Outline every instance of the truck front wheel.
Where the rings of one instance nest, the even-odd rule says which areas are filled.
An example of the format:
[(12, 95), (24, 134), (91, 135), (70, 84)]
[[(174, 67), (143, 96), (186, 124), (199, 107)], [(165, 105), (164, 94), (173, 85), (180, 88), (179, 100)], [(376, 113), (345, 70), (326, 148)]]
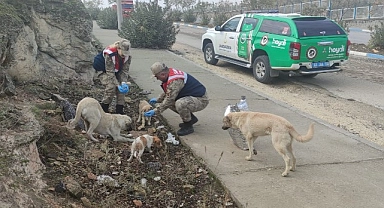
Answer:
[(218, 61), (219, 60), (215, 58), (215, 54), (213, 45), (212, 43), (208, 43), (204, 48), (204, 58), (207, 64), (208, 63), (212, 65), (216, 65)]

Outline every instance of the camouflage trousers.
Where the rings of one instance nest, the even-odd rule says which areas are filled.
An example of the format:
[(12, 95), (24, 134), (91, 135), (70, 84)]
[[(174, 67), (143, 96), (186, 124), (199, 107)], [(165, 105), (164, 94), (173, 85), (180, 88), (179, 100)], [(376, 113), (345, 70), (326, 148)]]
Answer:
[(209, 103), (209, 98), (208, 100), (207, 92), (204, 96), (200, 97), (196, 97), (188, 96), (180, 98), (181, 99), (176, 100), (175, 105), (170, 107), (171, 110), (179, 114), (183, 122), (187, 122), (191, 120), (191, 113), (200, 111), (206, 108)]
[(103, 99), (102, 99), (101, 103), (108, 104), (108, 106), (112, 102), (114, 97), (116, 96), (116, 105), (124, 105), (125, 103), (125, 95), (119, 92), (118, 88), (117, 87), (119, 84), (117, 77), (113, 76), (109, 76), (105, 73), (103, 73), (99, 75), (99, 79), (100, 79), (102, 85), (105, 87)]

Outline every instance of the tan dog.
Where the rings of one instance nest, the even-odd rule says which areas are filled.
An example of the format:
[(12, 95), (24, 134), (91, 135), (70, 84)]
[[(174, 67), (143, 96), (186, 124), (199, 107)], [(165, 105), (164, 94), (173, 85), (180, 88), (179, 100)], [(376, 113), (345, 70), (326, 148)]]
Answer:
[(128, 162), (131, 162), (134, 156), (138, 159), (140, 163), (143, 163), (141, 159), (141, 157), (146, 147), (149, 149), (149, 152), (152, 152), (151, 147), (153, 143), (157, 149), (158, 148), (162, 147), (161, 140), (156, 136), (150, 136), (149, 134), (145, 134), (136, 138), (132, 144), (131, 149), (131, 154), (129, 160), (128, 158)]
[(146, 121), (148, 121), (148, 125), (151, 125), (151, 117), (145, 117), (144, 114), (146, 112), (153, 109), (153, 107), (145, 100), (141, 100), (139, 104), (139, 116), (137, 122), (139, 123), (141, 119), (141, 126), (138, 127), (138, 130), (140, 130), (144, 128), (146, 123)]
[(132, 141), (134, 140), (121, 135), (120, 132), (122, 130), (127, 130), (130, 126), (132, 122), (130, 117), (126, 115), (114, 114), (105, 113), (96, 99), (88, 97), (84, 97), (77, 105), (75, 118), (68, 121), (68, 127), (73, 129), (80, 119), (83, 119), (85, 124), (86, 133), (92, 141), (98, 142), (99, 141), (92, 136), (93, 131), (102, 135), (110, 135), (114, 141)]
[(246, 158), (246, 160), (252, 160), (253, 145), (258, 136), (272, 135), (272, 142), (274, 147), (283, 158), (285, 162), (285, 170), (282, 174), (282, 176), (288, 176), (289, 166), (291, 171), (294, 171), (296, 167), (296, 159), (293, 154), (292, 149), (292, 141), (293, 137), (296, 141), (303, 142), (308, 142), (313, 138), (314, 132), (314, 123), (311, 124), (306, 135), (300, 135), (294, 128), (291, 123), (284, 118), (273, 114), (256, 112), (232, 112), (223, 118), (223, 124), (222, 129), (226, 130), (229, 128), (239, 129), (247, 140), (249, 150), (249, 154)]

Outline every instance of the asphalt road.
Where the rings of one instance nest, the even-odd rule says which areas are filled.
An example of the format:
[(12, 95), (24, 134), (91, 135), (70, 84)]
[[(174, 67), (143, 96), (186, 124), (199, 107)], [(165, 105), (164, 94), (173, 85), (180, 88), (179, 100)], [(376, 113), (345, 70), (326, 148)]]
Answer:
[(350, 41), (353, 43), (363, 44), (367, 45), (368, 41), (369, 41), (370, 37), (371, 34), (369, 32), (357, 31), (352, 31), (352, 30), (350, 31), (348, 36)]
[[(303, 79), (299, 77), (291, 80), (297, 81), (302, 84), (308, 84), (322, 88), (323, 88), (342, 98), (351, 99), (371, 105), (384, 110), (384, 96), (379, 96), (384, 94), (384, 82), (375, 82), (365, 79), (361, 76), (357, 75), (354, 77), (346, 76), (342, 73), (329, 73), (319, 75), (314, 79)], [(176, 42), (188, 45), (195, 48), (201, 48), (201, 35), (206, 31), (203, 29), (195, 28), (184, 26), (180, 26), (180, 31), (176, 38)], [(376, 62), (366, 58), (351, 56), (347, 64), (342, 69), (349, 72), (354, 71), (358, 71), (358, 73), (365, 73), (364, 71), (370, 68), (373, 69), (382, 69), (384, 72), (383, 61)], [(362, 32), (353, 32), (353, 36), (365, 33)], [(373, 73), (368, 76), (380, 76), (382, 75)]]

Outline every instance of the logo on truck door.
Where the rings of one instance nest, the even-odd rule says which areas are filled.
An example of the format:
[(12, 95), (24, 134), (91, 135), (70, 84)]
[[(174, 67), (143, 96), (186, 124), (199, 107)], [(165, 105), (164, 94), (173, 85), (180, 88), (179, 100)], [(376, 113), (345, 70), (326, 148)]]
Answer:
[(244, 33), (245, 34), (241, 34), (240, 41), (241, 43), (245, 43), (245, 42), (247, 38), (246, 34)]
[(260, 42), (261, 45), (264, 46), (268, 43), (268, 36), (264, 35), (266, 36), (263, 36)]

